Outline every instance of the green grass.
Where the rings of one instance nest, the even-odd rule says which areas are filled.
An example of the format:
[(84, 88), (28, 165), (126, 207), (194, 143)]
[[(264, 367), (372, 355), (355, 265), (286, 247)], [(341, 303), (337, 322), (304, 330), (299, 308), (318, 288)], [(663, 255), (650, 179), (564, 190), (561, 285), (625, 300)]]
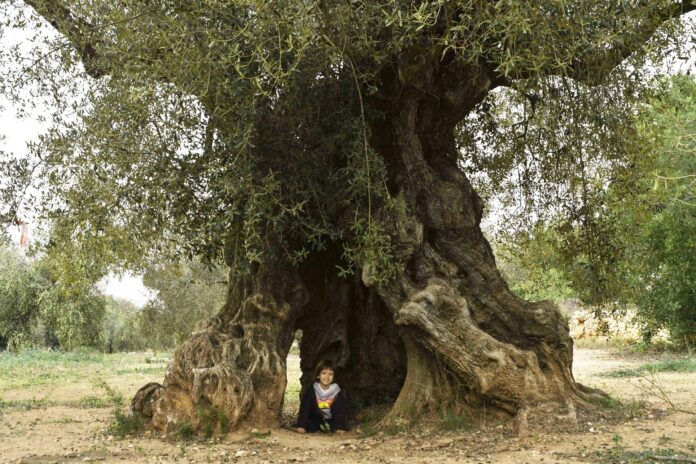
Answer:
[(630, 369), (618, 369), (605, 372), (600, 376), (614, 378), (636, 377), (652, 373), (668, 372), (691, 373), (696, 372), (696, 358), (684, 358), (678, 359), (659, 361), (642, 365), (636, 368)]
[(49, 407), (60, 406), (72, 407), (85, 409), (110, 407), (115, 405), (112, 399), (92, 395), (88, 395), (75, 400), (60, 401), (56, 400), (51, 400), (47, 398), (38, 398), (15, 400), (0, 400), (0, 411), (6, 410), (23, 411), (38, 409), (44, 409)]
[(145, 365), (147, 358), (145, 353), (128, 353), (106, 354), (88, 351), (60, 352), (45, 350), (29, 350), (17, 353), (0, 352), (0, 395), (4, 391), (25, 389), (35, 387), (84, 383), (91, 383), (96, 379), (135, 374), (145, 376), (162, 377), (166, 369), (166, 363)]
[(140, 433), (144, 428), (144, 423), (142, 418), (126, 413), (119, 409), (114, 412), (114, 419), (108, 430), (110, 433), (119, 438), (124, 438), (129, 435), (135, 435)]
[[(625, 449), (619, 442), (614, 446), (605, 450), (595, 450), (584, 453), (582, 458), (591, 457), (593, 462), (601, 464), (653, 464), (660, 461), (654, 458), (656, 456), (664, 458), (670, 457), (669, 462), (691, 462), (696, 456), (691, 456), (669, 449), (650, 449), (638, 451)], [(577, 458), (579, 456), (572, 456)]]

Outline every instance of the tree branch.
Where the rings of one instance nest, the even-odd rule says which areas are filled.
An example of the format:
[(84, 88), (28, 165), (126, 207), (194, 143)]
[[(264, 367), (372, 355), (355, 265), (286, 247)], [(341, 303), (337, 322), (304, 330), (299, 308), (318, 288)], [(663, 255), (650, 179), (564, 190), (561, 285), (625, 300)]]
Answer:
[(75, 15), (58, 0), (25, 0), (26, 4), (32, 7), (39, 15), (43, 17), (61, 34), (69, 40), (72, 45), (80, 54), (85, 70), (90, 77), (99, 78), (109, 73), (99, 64), (101, 40), (95, 36), (94, 25)]
[[(663, 8), (654, 12), (650, 24), (639, 30), (622, 31), (608, 48), (595, 49), (577, 57), (570, 66), (569, 76), (575, 80), (583, 82), (591, 86), (601, 85), (615, 68), (644, 45), (664, 23), (692, 11), (696, 10), (696, 0), (682, 0), (667, 8)], [(643, 4), (649, 4), (653, 0), (648, 0)]]

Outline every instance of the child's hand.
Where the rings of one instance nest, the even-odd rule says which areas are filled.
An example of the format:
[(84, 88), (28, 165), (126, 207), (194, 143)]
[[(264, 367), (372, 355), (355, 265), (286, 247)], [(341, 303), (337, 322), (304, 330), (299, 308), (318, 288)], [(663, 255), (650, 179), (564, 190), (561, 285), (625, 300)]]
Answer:
[(307, 432), (306, 431), (304, 428), (300, 427), (299, 427), (296, 429), (297, 433), (303, 434)]

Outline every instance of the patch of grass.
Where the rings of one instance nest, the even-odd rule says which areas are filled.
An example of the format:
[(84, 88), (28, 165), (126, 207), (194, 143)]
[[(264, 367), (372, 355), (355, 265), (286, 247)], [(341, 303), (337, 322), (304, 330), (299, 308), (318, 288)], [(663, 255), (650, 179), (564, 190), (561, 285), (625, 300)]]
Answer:
[(177, 427), (175, 432), (177, 439), (185, 441), (190, 441), (195, 435), (195, 430), (193, 426), (190, 422), (183, 422)]
[(440, 424), (440, 428), (447, 431), (451, 431), (465, 429), (469, 429), (475, 427), (471, 417), (466, 414), (457, 414), (449, 410), (443, 417)]
[(117, 409), (114, 413), (114, 420), (107, 431), (115, 436), (122, 439), (129, 435), (138, 435), (144, 428), (144, 422), (142, 418), (131, 414), (125, 413), (120, 409)]
[(81, 408), (102, 408), (110, 406), (110, 402), (103, 398), (96, 396), (86, 396), (74, 401), (67, 405), (75, 406)]
[(627, 400), (623, 401), (608, 395), (604, 396), (594, 396), (589, 399), (597, 406), (603, 409), (612, 411), (616, 413), (621, 413), (627, 417), (631, 418), (640, 416), (642, 412), (646, 410), (647, 406), (646, 402), (641, 400)]
[(163, 376), (166, 371), (166, 366), (162, 366), (144, 367), (138, 367), (122, 369), (117, 369), (115, 372), (116, 375), (130, 374), (134, 373), (143, 374)]
[(229, 432), (229, 419), (223, 411), (215, 407), (211, 406), (206, 408), (201, 408), (197, 411), (201, 422), (201, 430), (206, 438), (211, 438), (215, 432), (222, 434)]
[[(652, 464), (663, 461), (670, 462), (690, 462), (696, 457), (678, 453), (671, 449), (659, 449), (653, 450), (651, 449), (638, 451), (625, 449), (622, 445), (618, 445), (605, 450), (596, 450), (583, 453), (582, 458), (590, 456), (593, 458), (593, 462), (600, 464)], [(579, 456), (572, 456), (576, 458)]]
[(0, 410), (21, 410), (26, 411), (36, 409), (44, 409), (48, 407), (57, 405), (59, 403), (43, 398), (39, 399), (33, 398), (34, 399), (12, 400), (0, 400)]
[(142, 376), (144, 381), (163, 375), (165, 371), (165, 365), (159, 365), (143, 366), (143, 353), (125, 353), (105, 354), (92, 351), (79, 350), (71, 352), (65, 352), (46, 350), (27, 350), (18, 353), (0, 352), (0, 392), (11, 390), (39, 388), (46, 386), (82, 383), (90, 383), (95, 379), (101, 379), (125, 375), (131, 375)]
[(691, 373), (696, 372), (696, 358), (682, 358), (669, 360), (659, 361), (642, 365), (636, 368), (630, 369), (618, 369), (605, 372), (600, 376), (614, 378), (637, 377), (650, 373), (668, 372)]

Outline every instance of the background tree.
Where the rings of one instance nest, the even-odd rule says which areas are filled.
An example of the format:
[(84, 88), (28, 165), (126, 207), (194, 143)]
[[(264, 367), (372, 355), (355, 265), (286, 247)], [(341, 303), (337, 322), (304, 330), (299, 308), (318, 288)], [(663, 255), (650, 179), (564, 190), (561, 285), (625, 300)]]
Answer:
[(601, 209), (596, 209), (592, 221), (601, 238), (599, 243), (587, 240), (580, 225), (568, 224), (562, 217), (539, 223), (531, 232), (520, 232), (515, 236), (502, 237), (502, 246), (523, 271), (523, 277), (513, 275), (514, 289), (523, 295), (542, 289), (551, 297), (568, 292), (598, 310), (609, 308), (620, 310), (628, 304), (635, 305), (647, 339), (661, 328), (669, 328), (676, 344), (689, 346), (696, 332), (694, 313), (696, 306), (693, 296), (695, 291), (694, 242), (694, 165), (696, 150), (692, 137), (696, 120), (693, 98), (696, 93), (696, 85), (692, 77), (681, 75), (669, 79), (663, 78), (654, 83), (654, 89), (640, 108), (635, 122), (640, 143), (632, 163), (609, 179), (597, 176), (590, 178), (594, 195), (602, 195)]
[(184, 342), (191, 334), (199, 322), (208, 319), (215, 314), (224, 303), (227, 284), (227, 275), (222, 269), (209, 267), (197, 262), (187, 263), (156, 262), (150, 264), (145, 271), (143, 279), (145, 286), (156, 292), (156, 296), (148, 301), (140, 311), (139, 320), (142, 336), (148, 347), (156, 349), (172, 349)]
[(39, 296), (42, 290), (43, 283), (39, 275), (34, 272), (29, 262), (17, 253), (3, 245), (0, 249), (0, 349), (15, 349), (23, 344), (30, 338), (32, 329), (36, 323), (40, 312), (39, 301)]
[[(696, 7), (691, 1), (610, 2), (594, 0), (384, 2), (210, 1), (199, 2), (110, 0), (105, 2), (26, 0), (10, 24), (45, 19), (59, 34), (48, 47), (61, 59), (5, 57), (28, 65), (5, 69), (5, 88), (12, 98), (21, 99), (20, 87), (51, 97), (56, 106), (56, 124), (36, 150), (59, 210), (78, 236), (124, 243), (130, 260), (170, 248), (228, 262), (231, 268), (226, 304), (176, 352), (164, 385), (147, 385), (136, 396), (133, 406), (163, 430), (185, 421), (197, 425), (201, 408), (214, 407), (227, 413), (231, 423), (279, 424), (285, 386), (285, 360), (295, 330), (302, 329), (301, 355), (305, 386), (318, 359), (336, 360), (338, 380), (357, 402), (393, 401), (389, 420), (409, 420), (417, 415), (448, 412), (516, 415), (522, 426), (531, 413), (555, 411), (572, 416), (599, 394), (577, 384), (572, 377), (572, 344), (566, 324), (554, 306), (523, 302), (510, 291), (497, 270), (493, 254), (479, 227), (484, 205), (466, 173), (489, 172), (494, 188), (523, 166), (520, 187), (538, 208), (555, 199), (594, 238), (587, 172), (622, 168), (630, 152), (625, 141), (633, 138), (632, 104), (641, 92), (641, 78), (648, 52), (670, 47), (679, 23), (671, 20)], [(491, 116), (508, 113), (508, 137), (501, 137)]]

